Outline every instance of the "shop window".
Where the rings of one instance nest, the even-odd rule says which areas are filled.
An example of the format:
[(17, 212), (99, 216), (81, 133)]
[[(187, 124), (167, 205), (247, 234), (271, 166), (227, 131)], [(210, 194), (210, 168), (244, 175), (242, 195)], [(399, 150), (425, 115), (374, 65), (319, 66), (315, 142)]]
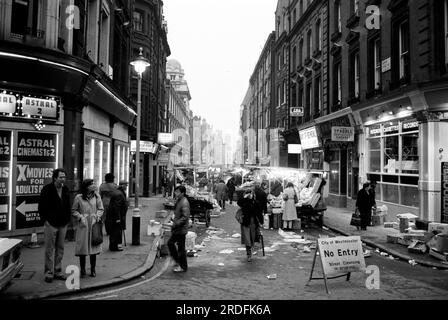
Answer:
[(134, 30), (140, 32), (144, 32), (143, 25), (144, 27), (144, 20), (143, 13), (138, 11), (134, 11), (133, 15), (134, 25)]
[(395, 203), (396, 203), (399, 198), (399, 186), (397, 185), (385, 184), (381, 184), (382, 192), (382, 196), (383, 196), (382, 200), (386, 202)]
[(392, 137), (388, 137), (384, 138), (384, 161), (383, 172), (386, 173), (398, 173), (399, 171), (398, 165), (399, 159), (399, 151), (398, 153), (399, 147), (399, 137), (397, 136), (390, 136)]
[(40, 26), (40, 13), (42, 10), (42, 4), (41, 0), (12, 0), (11, 17), (11, 33), (13, 37), (21, 38), (25, 35), (31, 35), (40, 38), (44, 37), (44, 32)]
[(381, 142), (379, 138), (377, 139), (369, 139), (368, 142), (368, 162), (369, 162), (368, 166), (368, 170), (371, 172), (380, 172), (381, 168)]
[(419, 156), (418, 158), (418, 133), (402, 135), (402, 151), (401, 168), (401, 172), (405, 174), (418, 174), (419, 170), (418, 165)]
[(94, 179), (97, 184), (102, 183), (104, 179), (104, 175), (109, 172), (110, 168), (110, 142), (99, 139), (92, 138), (87, 136), (85, 139), (84, 164), (83, 179)]
[(334, 150), (329, 152), (332, 160), (330, 162), (330, 184), (329, 182), (330, 193), (337, 194), (341, 193), (340, 192), (339, 186), (340, 182), (340, 155), (339, 150)]
[(402, 186), (400, 187), (401, 197), (401, 204), (406, 206), (413, 207), (419, 207), (419, 192), (417, 187), (406, 186)]

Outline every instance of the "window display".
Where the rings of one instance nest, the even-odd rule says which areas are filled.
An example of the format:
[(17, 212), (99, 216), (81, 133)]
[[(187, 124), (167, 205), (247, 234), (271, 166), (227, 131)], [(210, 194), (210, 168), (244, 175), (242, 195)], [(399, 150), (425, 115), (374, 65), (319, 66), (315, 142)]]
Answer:
[(107, 141), (89, 136), (85, 136), (84, 164), (83, 179), (94, 179), (98, 185), (104, 182), (104, 175), (110, 171), (110, 160), (111, 152), (110, 154), (111, 143)]

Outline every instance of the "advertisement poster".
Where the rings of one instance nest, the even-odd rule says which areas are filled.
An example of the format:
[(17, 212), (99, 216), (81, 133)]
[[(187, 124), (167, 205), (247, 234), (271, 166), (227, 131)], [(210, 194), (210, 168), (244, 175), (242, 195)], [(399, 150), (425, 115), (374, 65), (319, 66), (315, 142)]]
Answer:
[(448, 223), (448, 162), (443, 162), (442, 165), (442, 172), (441, 199), (442, 203), (441, 207), (442, 209), (441, 219), (442, 219), (441, 223)]
[(9, 184), (10, 176), (11, 146), (11, 132), (7, 131), (0, 131), (0, 231), (8, 230), (9, 216), (10, 188)]
[(316, 127), (312, 127), (301, 131), (299, 131), (300, 139), (303, 151), (304, 150), (306, 150), (315, 148), (319, 148), (319, 140), (318, 135), (316, 129)]
[(41, 190), (44, 186), (52, 181), (52, 174), (56, 164), (57, 139), (55, 134), (19, 132), (17, 144), (17, 161), (16, 206), (16, 229), (20, 229), (38, 227), (43, 225), (38, 212), (38, 203)]
[(322, 262), (323, 270), (327, 276), (336, 276), (344, 273), (353, 272), (364, 272), (365, 268), (365, 261), (363, 253), (362, 245), (360, 236), (354, 236), (350, 237), (320, 238), (318, 240), (319, 251)]

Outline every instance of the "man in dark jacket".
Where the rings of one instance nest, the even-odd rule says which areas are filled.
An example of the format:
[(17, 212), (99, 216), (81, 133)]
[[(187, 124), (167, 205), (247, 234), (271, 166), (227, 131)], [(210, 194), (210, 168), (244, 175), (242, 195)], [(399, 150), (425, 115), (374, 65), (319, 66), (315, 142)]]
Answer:
[(109, 251), (121, 251), (123, 250), (121, 246), (122, 240), (122, 233), (126, 228), (126, 215), (128, 208), (128, 202), (126, 196), (126, 190), (128, 182), (123, 180), (119, 182), (119, 186), (116, 190), (112, 192), (109, 205), (109, 209), (106, 213), (105, 225), (107, 234), (109, 235)]
[(371, 220), (372, 208), (374, 205), (374, 201), (371, 194), (371, 186), (370, 182), (363, 183), (363, 188), (357, 193), (356, 208), (359, 210), (361, 219), (361, 230), (367, 230), (367, 226), (370, 226)]
[(172, 229), (172, 234), (168, 242), (168, 246), (170, 253), (174, 260), (176, 264), (173, 270), (175, 272), (186, 272), (188, 268), (187, 261), (187, 257), (186, 250), (185, 246), (186, 236), (188, 232), (190, 212), (190, 206), (188, 201), (185, 195), (186, 193), (186, 188), (183, 186), (177, 186), (175, 190), (176, 202), (173, 222)]
[(264, 184), (261, 186), (257, 184), (254, 190), (255, 194), (255, 200), (259, 207), (259, 210), (260, 208), (262, 214), (266, 214), (267, 212), (267, 205), (268, 201), (267, 199), (267, 195), (263, 187), (264, 187)]
[(55, 169), (53, 172), (53, 182), (44, 186), (41, 192), (38, 206), (38, 210), (41, 218), (44, 223), (45, 253), (45, 265), (44, 269), (46, 282), (52, 282), (53, 279), (66, 280), (66, 276), (62, 271), (62, 262), (64, 251), (64, 242), (67, 228), (71, 215), (71, 211), (69, 191), (68, 187), (64, 185), (66, 177), (66, 173), (64, 169)]
[(229, 179), (227, 183), (228, 196), (230, 204), (232, 204), (233, 198), (233, 196), (235, 192), (235, 182), (233, 177)]

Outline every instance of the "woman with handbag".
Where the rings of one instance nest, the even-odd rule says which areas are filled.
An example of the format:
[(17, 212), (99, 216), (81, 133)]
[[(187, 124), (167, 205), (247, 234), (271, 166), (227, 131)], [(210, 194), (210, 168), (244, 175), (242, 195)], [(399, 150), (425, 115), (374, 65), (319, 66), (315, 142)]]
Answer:
[(293, 183), (289, 182), (286, 187), (284, 191), (283, 198), (285, 202), (284, 204), (283, 217), (282, 215), (283, 223), (283, 229), (292, 229), (293, 221), (298, 219), (297, 214), (297, 210), (295, 206), (297, 197), (294, 187)]
[(370, 182), (363, 183), (363, 188), (358, 192), (357, 196), (356, 205), (356, 209), (359, 211), (361, 219), (361, 230), (367, 230), (367, 226), (371, 224), (371, 220), (372, 208), (375, 204), (371, 194), (370, 195), (371, 190), (371, 186)]
[(241, 227), (241, 244), (244, 244), (246, 247), (247, 259), (248, 263), (252, 261), (252, 249), (255, 243), (258, 239), (260, 234), (260, 227), (263, 223), (263, 218), (262, 211), (259, 207), (255, 200), (255, 193), (251, 190), (247, 190), (244, 194), (244, 196), (238, 200), (237, 204), (241, 207), (242, 214)]
[(76, 238), (75, 255), (80, 257), (81, 278), (86, 276), (86, 256), (89, 255), (90, 259), (91, 272), (90, 277), (96, 277), (96, 257), (102, 250), (102, 222), (101, 218), (104, 211), (102, 200), (97, 191), (96, 186), (93, 179), (87, 179), (82, 182), (80, 189), (80, 193), (75, 197), (72, 209), (72, 214), (76, 221)]

